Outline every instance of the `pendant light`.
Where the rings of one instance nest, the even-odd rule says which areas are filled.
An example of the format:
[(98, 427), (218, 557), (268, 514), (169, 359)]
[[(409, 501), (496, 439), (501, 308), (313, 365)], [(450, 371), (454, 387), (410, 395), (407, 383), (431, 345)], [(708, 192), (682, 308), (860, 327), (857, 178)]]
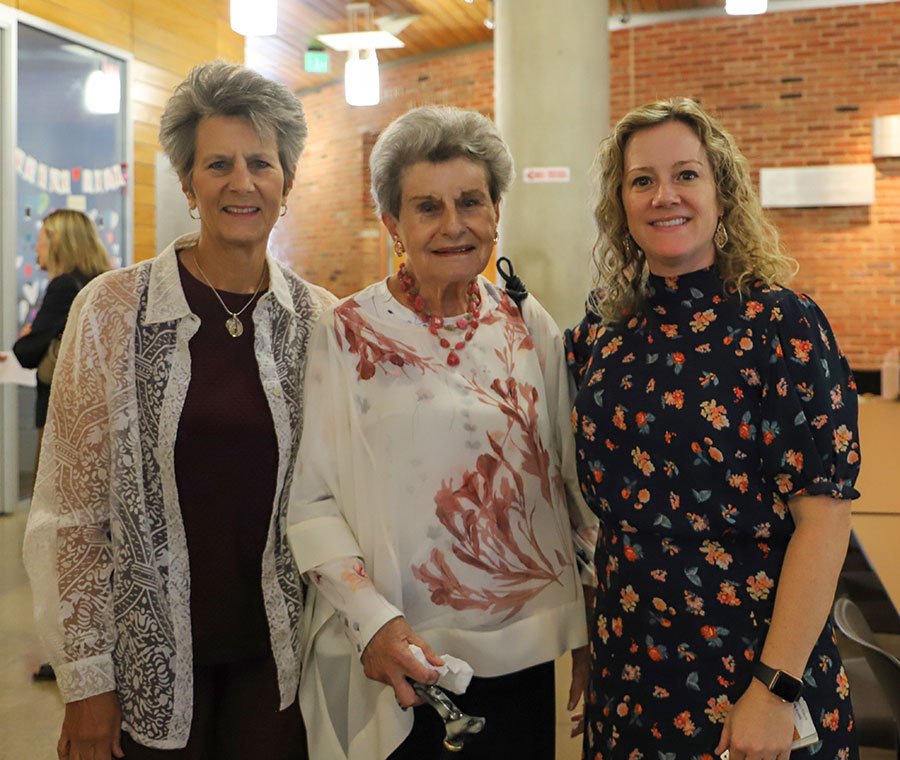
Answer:
[(345, 66), (345, 99), (348, 104), (354, 106), (370, 106), (377, 105), (380, 101), (380, 81), (378, 60), (374, 49), (363, 51), (356, 49), (350, 49)]
[(85, 82), (84, 91), (84, 107), (88, 113), (97, 114), (116, 114), (120, 112), (121, 98), (121, 82), (118, 67), (114, 65), (103, 64), (99, 69), (90, 72)]
[(230, 24), (233, 31), (246, 37), (274, 35), (277, 31), (277, 0), (230, 0)]
[(319, 41), (333, 49), (348, 53), (345, 68), (345, 99), (348, 104), (354, 106), (371, 106), (380, 103), (380, 78), (376, 49), (401, 48), (405, 45), (396, 35), (416, 18), (416, 14), (396, 14), (375, 20), (370, 3), (360, 2), (347, 4), (349, 31), (344, 33), (324, 34), (317, 37)]
[(764, 14), (767, 9), (767, 0), (726, 0), (725, 9), (726, 13), (730, 15), (757, 15)]

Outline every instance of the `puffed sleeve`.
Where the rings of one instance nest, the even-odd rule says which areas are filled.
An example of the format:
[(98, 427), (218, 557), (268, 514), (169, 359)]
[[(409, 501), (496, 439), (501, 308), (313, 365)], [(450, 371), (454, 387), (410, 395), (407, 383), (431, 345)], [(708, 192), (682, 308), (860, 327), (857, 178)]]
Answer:
[(567, 372), (563, 341), (556, 323), (536, 299), (532, 295), (522, 302), (522, 312), (537, 351), (542, 369), (547, 396), (547, 407), (551, 417), (555, 448), (559, 452), (561, 472), (565, 488), (569, 519), (581, 580), (584, 585), (596, 586), (596, 579), (593, 558), (598, 532), (598, 520), (584, 501), (578, 480), (575, 456), (575, 442), (570, 420), (574, 399), (575, 386)]
[(785, 291), (771, 311), (771, 323), (766, 350), (768, 364), (763, 373), (764, 378), (761, 428), (759, 432), (765, 470), (779, 496), (785, 500), (798, 495), (827, 495), (835, 498), (853, 499), (859, 496), (854, 486), (860, 467), (856, 385), (846, 359), (840, 350), (826, 317), (815, 303), (805, 296)]
[(115, 639), (111, 584), (110, 501), (116, 496), (109, 491), (111, 422), (108, 399), (102, 311), (94, 289), (84, 289), (74, 301), (57, 363), (36, 483), (25, 534), (23, 554), (34, 597), (36, 626), (57, 675), (57, 682), (66, 703), (116, 689), (112, 655)]

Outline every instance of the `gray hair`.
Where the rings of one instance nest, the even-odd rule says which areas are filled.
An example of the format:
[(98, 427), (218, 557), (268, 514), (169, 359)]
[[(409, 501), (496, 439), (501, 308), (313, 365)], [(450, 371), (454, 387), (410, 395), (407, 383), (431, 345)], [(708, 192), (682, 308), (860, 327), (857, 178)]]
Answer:
[(513, 159), (510, 151), (493, 122), (478, 112), (445, 106), (424, 106), (411, 110), (394, 120), (380, 135), (370, 155), (371, 192), (379, 216), (387, 213), (395, 217), (399, 216), (401, 201), (401, 180), (403, 171), (414, 164), (425, 161), (439, 163), (458, 158), (465, 158), (481, 164), (485, 167), (491, 199), (496, 204), (514, 179)]
[(294, 94), (286, 87), (270, 80), (243, 66), (218, 60), (195, 66), (169, 99), (161, 118), (159, 138), (161, 145), (180, 178), (190, 186), (195, 155), (197, 125), (202, 119), (214, 116), (234, 116), (247, 118), (259, 135), (271, 130), (276, 136), (279, 158), (285, 179), (285, 190), (292, 184), (298, 160), (306, 142), (307, 127), (302, 105)]

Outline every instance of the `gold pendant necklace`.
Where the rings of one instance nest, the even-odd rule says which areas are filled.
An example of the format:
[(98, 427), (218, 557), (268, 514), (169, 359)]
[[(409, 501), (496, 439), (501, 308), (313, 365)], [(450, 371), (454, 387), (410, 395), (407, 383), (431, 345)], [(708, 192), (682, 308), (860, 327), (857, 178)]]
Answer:
[(261, 288), (267, 268), (265, 261), (262, 272), (254, 291), (249, 300), (239, 311), (235, 312), (228, 308), (216, 289), (212, 285), (200, 266), (196, 256), (196, 252), (192, 251), (193, 260), (197, 269), (204, 281), (210, 288), (222, 306), (229, 315), (229, 317), (225, 322), (225, 326), (228, 333), (234, 338), (240, 337), (244, 333), (244, 328), (239, 316), (248, 308), (255, 298)]

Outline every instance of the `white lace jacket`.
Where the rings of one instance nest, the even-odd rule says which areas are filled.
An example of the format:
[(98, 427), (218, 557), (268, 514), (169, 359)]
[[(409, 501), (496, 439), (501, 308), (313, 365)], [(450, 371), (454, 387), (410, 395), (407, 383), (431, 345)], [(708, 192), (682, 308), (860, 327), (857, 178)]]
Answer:
[[(194, 243), (194, 236), (182, 236), (155, 259), (100, 276), (81, 291), (72, 308), (57, 364), (37, 481), (25, 538), (24, 559), (33, 589), (38, 630), (48, 649), (66, 703), (115, 689), (122, 705), (123, 727), (144, 745), (164, 749), (184, 747), (190, 732), (193, 696), (188, 554), (174, 472), (174, 450), (180, 415), (190, 380), (189, 341), (199, 327), (182, 291), (175, 252)], [(255, 350), (263, 387), (272, 412), (278, 446), (278, 483), (263, 561), (262, 585), (283, 709), (295, 699), (299, 676), (300, 620), (304, 603), (301, 582), (285, 536), (286, 503), (302, 426), (303, 394), (302, 381), (312, 324), (334, 297), (320, 288), (308, 284), (269, 257), (270, 288), (254, 308)]]

